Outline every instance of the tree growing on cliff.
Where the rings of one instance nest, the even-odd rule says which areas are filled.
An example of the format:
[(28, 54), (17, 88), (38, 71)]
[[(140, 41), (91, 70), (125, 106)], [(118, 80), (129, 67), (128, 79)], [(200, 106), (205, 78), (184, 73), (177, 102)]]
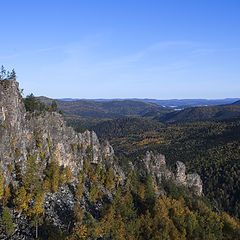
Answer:
[(0, 221), (0, 226), (4, 233), (5, 234), (7, 235), (11, 235), (12, 234), (14, 230), (14, 226), (11, 213), (9, 209), (10, 208), (4, 207), (2, 213)]
[(38, 106), (38, 104), (37, 100), (33, 94), (31, 92), (31, 94), (27, 96), (24, 100), (25, 107), (27, 111), (31, 112), (35, 112), (33, 111), (36, 110)]
[(3, 197), (4, 193), (4, 177), (0, 169), (0, 201)]
[(29, 209), (28, 214), (28, 215), (31, 219), (32, 224), (35, 226), (35, 232), (36, 240), (38, 237), (38, 228), (43, 222), (43, 214), (44, 210), (42, 206), (44, 201), (44, 195), (42, 194), (37, 194), (35, 197), (34, 202), (31, 208)]
[(52, 111), (57, 111), (58, 110), (56, 101), (54, 100), (53, 100), (51, 105)]
[(34, 111), (45, 112), (43, 111), (48, 111), (49, 109), (50, 108), (36, 98), (33, 94), (32, 92), (30, 95), (26, 96), (26, 98), (24, 100), (25, 107), (27, 112), (33, 113)]
[(36, 157), (33, 155), (29, 154), (27, 157), (27, 165), (26, 172), (23, 177), (23, 185), (28, 192), (32, 194), (33, 193), (35, 194), (41, 192), (42, 188), (40, 177), (39, 166), (36, 161)]
[(13, 201), (15, 206), (15, 208), (18, 212), (22, 213), (23, 211), (27, 211), (29, 207), (28, 205), (31, 199), (31, 195), (27, 193), (24, 187), (23, 186), (21, 187), (16, 192), (16, 196)]
[(51, 161), (48, 165), (45, 171), (45, 185), (49, 187), (50, 188), (46, 191), (56, 192), (58, 189), (59, 184), (60, 180), (60, 169), (58, 162), (54, 161), (56, 160), (51, 159)]
[(1, 67), (0, 76), (0, 80), (4, 80), (6, 77), (6, 71), (3, 65)]
[(11, 191), (9, 186), (6, 186), (4, 190), (4, 195), (2, 199), (3, 206), (6, 206), (8, 202), (8, 201), (11, 197)]
[(14, 69), (12, 69), (11, 74), (10, 72), (9, 78), (14, 79), (16, 79), (16, 73)]
[(16, 73), (14, 69), (12, 69), (11, 74), (8, 70), (7, 72), (3, 65), (2, 64), (0, 72), (0, 80), (9, 79), (16, 79)]

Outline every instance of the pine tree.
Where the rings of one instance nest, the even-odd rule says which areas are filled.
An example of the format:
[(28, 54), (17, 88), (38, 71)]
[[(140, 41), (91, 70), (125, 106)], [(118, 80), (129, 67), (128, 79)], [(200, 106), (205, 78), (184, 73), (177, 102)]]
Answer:
[(3, 206), (6, 206), (10, 197), (11, 197), (11, 191), (9, 186), (6, 186), (5, 190), (4, 191), (3, 202)]
[(12, 79), (16, 79), (16, 73), (14, 69), (13, 68), (10, 74), (10, 78)]
[(77, 201), (75, 204), (74, 210), (75, 222), (75, 226), (72, 232), (72, 234), (70, 238), (70, 240), (86, 240), (87, 238), (87, 228), (83, 223), (84, 210)]
[(0, 221), (0, 225), (4, 233), (4, 234), (9, 235), (11, 235), (13, 233), (14, 229), (14, 225), (12, 220), (12, 216), (10, 211), (9, 208), (5, 207), (4, 206), (2, 213), (2, 215)]
[(83, 221), (85, 224), (87, 228), (87, 239), (97, 239), (96, 222), (96, 221), (93, 217), (89, 212), (87, 212), (83, 219)]
[(100, 191), (97, 183), (93, 183), (91, 186), (90, 190), (89, 195), (90, 200), (94, 203), (96, 203), (96, 202), (99, 197), (99, 193)]
[(108, 190), (111, 190), (114, 186), (114, 173), (112, 169), (113, 168), (109, 168), (106, 173), (106, 176), (105, 185)]
[(75, 196), (77, 199), (81, 199), (83, 195), (83, 193), (85, 189), (85, 185), (84, 184), (79, 182), (76, 187), (75, 192)]
[(102, 216), (103, 216), (101, 220), (98, 224), (97, 229), (97, 235), (103, 237), (109, 237), (110, 232), (112, 227), (112, 223), (115, 217), (115, 211), (112, 205), (105, 205), (103, 210), (102, 212)]
[(51, 105), (52, 111), (56, 111), (55, 112), (58, 110), (56, 101), (54, 100), (53, 100)]
[(28, 216), (32, 219), (32, 223), (35, 225), (35, 229), (36, 239), (38, 238), (38, 228), (41, 223), (43, 223), (43, 214), (44, 210), (42, 206), (44, 201), (44, 195), (42, 194), (37, 194), (35, 197), (33, 205), (29, 210), (28, 212)]
[(51, 161), (47, 167), (45, 171), (46, 176), (45, 181), (50, 185), (50, 189), (53, 193), (57, 191), (58, 189), (60, 178), (59, 164), (55, 161), (52, 158)]
[(16, 195), (16, 196), (13, 201), (15, 205), (15, 209), (19, 212), (27, 211), (29, 207), (28, 205), (31, 199), (31, 195), (27, 193), (23, 185), (19, 190), (18, 189), (15, 195)]
[(152, 207), (154, 205), (156, 197), (155, 194), (154, 186), (153, 185), (153, 181), (151, 175), (149, 175), (151, 174), (147, 175), (145, 185), (145, 201), (148, 207)]
[(36, 193), (42, 190), (41, 181), (40, 179), (39, 166), (36, 161), (36, 157), (33, 155), (29, 154), (27, 157), (27, 167), (25, 175), (23, 177), (23, 185), (28, 192), (31, 193)]
[(70, 168), (68, 167), (70, 166), (66, 166), (66, 167), (62, 169), (60, 176), (60, 180), (61, 184), (64, 184), (65, 182), (69, 182), (68, 183), (72, 181), (73, 177), (72, 176), (72, 172)]
[(2, 173), (1, 174), (1, 169), (0, 171), (0, 201), (3, 197), (4, 193), (4, 177)]
[(0, 75), (0, 79), (3, 80), (6, 78), (6, 71), (3, 65), (1, 67)]

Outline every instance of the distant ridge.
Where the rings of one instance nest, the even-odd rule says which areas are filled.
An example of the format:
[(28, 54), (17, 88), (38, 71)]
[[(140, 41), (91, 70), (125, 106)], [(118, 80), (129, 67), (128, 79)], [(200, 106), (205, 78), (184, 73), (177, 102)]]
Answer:
[(221, 105), (226, 104), (231, 104), (235, 102), (240, 100), (240, 98), (235, 98), (215, 99), (177, 99), (161, 100), (157, 99), (139, 98), (132, 98), (120, 99), (122, 98), (106, 99), (101, 98), (99, 99), (90, 99), (70, 98), (61, 98), (55, 100), (64, 101), (76, 101), (80, 100), (89, 101), (99, 102), (120, 101), (127, 101), (125, 100), (136, 101), (147, 102), (154, 103), (158, 105), (163, 106), (174, 109), (182, 109), (190, 107), (209, 106)]
[(210, 121), (227, 120), (236, 118), (240, 118), (240, 101), (239, 101), (232, 104), (228, 104), (215, 106), (207, 106), (197, 107), (187, 108), (183, 110), (179, 111), (175, 111), (170, 113), (165, 114), (164, 116), (157, 117), (153, 120), (157, 120), (161, 122), (171, 123), (184, 122), (205, 121)]
[[(111, 118), (109, 119), (131, 116), (137, 117), (141, 117), (150, 113), (155, 112), (154, 116), (160, 116), (173, 110), (150, 102), (145, 102), (129, 100), (125, 100), (119, 101), (115, 100), (109, 101), (104, 101), (76, 100), (71, 101), (69, 100), (55, 100), (57, 104), (59, 109), (66, 115), (73, 115), (88, 118)], [(38, 97), (39, 100), (46, 104), (51, 105), (53, 99), (45, 97)]]
[(235, 102), (231, 105), (235, 105), (239, 106), (240, 104), (240, 100), (239, 100)]

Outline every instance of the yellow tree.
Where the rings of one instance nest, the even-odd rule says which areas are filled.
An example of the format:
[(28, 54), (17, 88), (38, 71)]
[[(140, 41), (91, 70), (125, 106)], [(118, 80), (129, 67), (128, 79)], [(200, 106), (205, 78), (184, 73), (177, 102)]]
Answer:
[(27, 193), (24, 187), (23, 186), (18, 190), (17, 191), (15, 195), (16, 195), (16, 196), (13, 201), (15, 205), (15, 209), (19, 212), (27, 211), (29, 207), (28, 205), (31, 199), (31, 195)]
[(11, 192), (9, 186), (6, 186), (5, 190), (4, 191), (4, 195), (2, 201), (3, 199), (3, 205), (6, 206), (8, 202), (8, 200), (11, 196)]
[(61, 173), (60, 180), (63, 185), (65, 182), (71, 182), (73, 178), (72, 176), (72, 172), (70, 168), (67, 166), (64, 168), (63, 169)]
[(75, 196), (77, 199), (81, 199), (82, 198), (85, 187), (84, 184), (79, 182), (76, 187), (75, 192)]
[(101, 220), (98, 224), (97, 229), (97, 235), (100, 237), (109, 236), (112, 225), (112, 223), (114, 219), (115, 215), (115, 211), (112, 205), (106, 205), (103, 210), (102, 213), (103, 218)]
[(106, 176), (105, 185), (108, 190), (111, 190), (114, 186), (114, 173), (112, 168), (109, 168), (106, 173)]
[(47, 165), (46, 172), (45, 171), (46, 175), (45, 181), (49, 183), (47, 184), (50, 184), (50, 188), (52, 192), (56, 192), (58, 189), (60, 179), (59, 164), (55, 161), (52, 159), (48, 166)]
[(1, 169), (0, 171), (0, 201), (3, 197), (4, 193), (4, 177), (2, 173), (1, 174)]
[(125, 225), (122, 218), (120, 214), (117, 214), (114, 219), (113, 223), (112, 224), (112, 230), (111, 237), (114, 239), (122, 240), (126, 240), (126, 237), (129, 239), (128, 236), (126, 236), (126, 233)]
[(75, 218), (76, 220), (75, 225), (73, 229), (72, 234), (70, 238), (70, 240), (86, 240), (87, 238), (87, 227), (85, 225), (84, 226), (82, 221), (83, 219), (84, 213), (84, 209), (82, 208), (78, 202), (75, 203), (74, 212)]
[(44, 195), (42, 194), (37, 194), (35, 197), (34, 202), (32, 206), (29, 210), (28, 212), (28, 216), (32, 219), (32, 222), (35, 226), (35, 231), (36, 229), (35, 235), (37, 240), (38, 236), (38, 227), (43, 221), (43, 214), (44, 210), (42, 206), (44, 201)]

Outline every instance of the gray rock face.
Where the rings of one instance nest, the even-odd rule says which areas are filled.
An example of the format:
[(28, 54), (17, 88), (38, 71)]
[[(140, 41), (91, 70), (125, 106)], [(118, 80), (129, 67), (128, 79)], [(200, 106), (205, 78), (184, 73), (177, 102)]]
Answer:
[(186, 181), (186, 176), (185, 171), (186, 173), (186, 168), (185, 164), (179, 161), (177, 161), (176, 164), (176, 181), (182, 184), (182, 185), (186, 185), (187, 184)]
[(136, 168), (141, 169), (140, 171), (143, 176), (145, 176), (148, 174), (152, 174), (155, 185), (157, 185), (161, 182), (163, 178), (165, 179), (169, 179), (173, 177), (173, 174), (167, 169), (166, 164), (165, 156), (161, 154), (156, 154), (156, 155), (151, 152), (147, 151), (145, 156), (141, 161), (141, 166), (140, 166)]
[(176, 184), (181, 184), (188, 187), (188, 188), (192, 188), (195, 193), (200, 196), (202, 195), (202, 183), (201, 179), (199, 175), (195, 173), (196, 174), (187, 174), (186, 176), (186, 168), (185, 164), (179, 161), (177, 161), (176, 164)]
[(197, 195), (201, 196), (202, 195), (202, 191), (203, 185), (202, 181), (199, 175), (195, 173), (196, 174), (187, 174), (186, 177), (186, 184), (189, 188), (193, 188), (193, 189)]
[[(69, 167), (73, 174), (73, 180), (71, 184), (63, 186), (57, 193), (47, 193), (44, 198), (44, 215), (56, 226), (66, 229), (73, 223), (73, 211), (75, 199), (73, 194), (77, 181), (77, 175), (83, 169), (84, 161), (88, 161), (93, 164), (97, 164), (102, 163), (103, 168), (106, 160), (112, 167), (114, 173), (120, 177), (120, 184), (124, 184), (125, 175), (121, 168), (114, 161), (114, 150), (107, 140), (101, 145), (95, 132), (86, 131), (83, 133), (76, 133), (71, 127), (67, 127), (65, 122), (62, 116), (55, 112), (33, 113), (31, 114), (26, 112), (22, 97), (18, 89), (18, 83), (14, 80), (0, 80), (0, 164), (1, 170), (5, 177), (5, 184), (8, 185), (11, 181), (14, 186), (18, 186), (16, 170), (16, 164), (20, 165), (23, 174), (26, 168), (26, 160), (29, 153), (36, 156), (37, 162), (40, 163), (42, 172), (44, 171), (49, 161), (52, 159), (58, 162), (60, 166)], [(30, 229), (26, 218), (22, 215), (14, 212), (15, 232), (10, 239), (34, 239)], [(89, 211), (97, 216), (105, 201), (111, 200), (112, 194), (103, 187), (104, 199), (93, 206), (88, 199), (90, 187), (88, 187), (89, 183), (85, 182), (86, 188), (80, 203)]]
[(101, 146), (95, 132), (91, 132), (87, 131), (83, 133), (76, 133), (71, 127), (67, 127), (65, 122), (60, 114), (47, 112), (38, 116), (34, 116), (34, 114), (26, 113), (22, 97), (18, 90), (18, 83), (14, 80), (4, 80), (0, 82), (0, 158), (2, 170), (6, 176), (7, 184), (11, 181), (15, 180), (14, 172), (10, 172), (9, 169), (13, 169), (16, 163), (21, 163), (23, 170), (25, 167), (25, 161), (27, 153), (29, 152), (36, 155), (38, 161), (40, 161), (40, 153), (45, 155), (46, 162), (45, 166), (50, 158), (54, 158), (60, 165), (69, 166), (75, 177), (82, 168), (84, 159), (91, 154), (90, 162), (96, 164), (100, 162), (105, 158), (112, 158), (114, 154), (113, 149), (108, 142)]
[[(146, 176), (147, 174), (151, 174), (153, 178), (154, 184), (157, 185), (163, 181), (161, 180), (171, 180), (177, 184), (177, 185), (181, 185), (185, 186), (189, 188), (192, 188), (196, 195), (202, 196), (202, 182), (200, 176), (197, 174), (187, 174), (186, 176), (186, 168), (185, 164), (179, 161), (176, 162), (176, 175), (167, 168), (166, 163), (165, 156), (161, 154), (153, 154), (153, 152), (147, 152), (145, 156), (140, 162), (141, 163), (133, 167), (139, 170), (139, 171), (142, 176)], [(165, 192), (160, 190), (159, 190), (161, 192)]]

